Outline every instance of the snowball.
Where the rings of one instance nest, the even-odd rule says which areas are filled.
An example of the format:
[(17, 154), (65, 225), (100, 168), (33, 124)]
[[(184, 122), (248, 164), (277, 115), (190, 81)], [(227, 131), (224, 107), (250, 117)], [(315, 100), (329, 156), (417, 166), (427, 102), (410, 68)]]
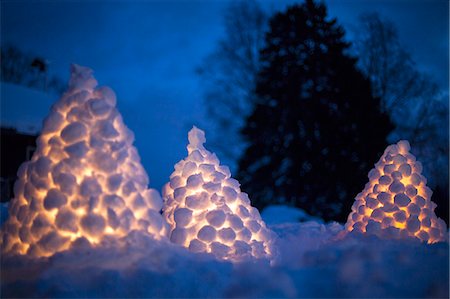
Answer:
[(379, 180), (378, 180), (381, 185), (387, 185), (391, 184), (392, 180), (390, 176), (384, 175), (380, 177)]
[(239, 205), (238, 210), (239, 215), (243, 218), (247, 218), (251, 216), (247, 208), (246, 209), (243, 205)]
[(215, 169), (214, 165), (210, 164), (201, 164), (199, 167), (199, 171), (207, 175), (209, 175), (215, 172)]
[(419, 161), (417, 161), (414, 163), (413, 170), (416, 173), (420, 173), (418, 174), (422, 173), (423, 169), (422, 163)]
[(391, 200), (392, 198), (391, 194), (386, 192), (381, 192), (377, 197), (378, 200), (383, 204), (385, 204)]
[(396, 166), (395, 164), (394, 164), (388, 164), (384, 166), (384, 169), (383, 169), (386, 174), (391, 174), (394, 170), (395, 172)]
[(380, 176), (380, 172), (375, 168), (371, 170), (370, 169), (368, 176), (369, 179), (371, 180), (375, 180), (379, 178)]
[(378, 209), (373, 210), (373, 212), (372, 212), (370, 217), (377, 220), (381, 220), (384, 216), (384, 213), (381, 208), (376, 208)]
[(96, 169), (109, 173), (114, 172), (117, 168), (118, 166), (118, 162), (114, 159), (112, 159), (109, 153), (101, 152), (102, 151), (97, 151), (93, 153), (93, 165), (94, 165)]
[(120, 226), (120, 220), (115, 212), (115, 211), (110, 208), (108, 208), (107, 211), (107, 220), (108, 224), (111, 228), (115, 229)]
[(406, 218), (406, 213), (403, 211), (399, 211), (395, 213), (394, 216), (395, 221), (402, 223), (405, 222), (407, 217)]
[(114, 91), (110, 88), (106, 86), (103, 86), (96, 89), (95, 92), (96, 95), (103, 98), (107, 103), (113, 107), (117, 106), (116, 105), (116, 95)]
[(237, 193), (233, 188), (225, 186), (225, 187), (222, 188), (222, 191), (225, 197), (227, 202), (231, 202), (235, 200), (237, 197)]
[(389, 186), (389, 190), (394, 193), (396, 194), (401, 193), (405, 191), (405, 187), (404, 186), (401, 182), (397, 181), (395, 181)]
[(206, 214), (206, 218), (209, 224), (210, 224), (215, 227), (219, 227), (222, 226), (225, 221), (226, 216), (224, 212), (221, 210), (214, 210), (212, 211), (211, 211)]
[(370, 219), (366, 227), (366, 231), (369, 233), (376, 234), (377, 232), (378, 234), (381, 229), (381, 223), (378, 222)]
[(201, 252), (207, 251), (206, 250), (206, 244), (202, 242), (197, 239), (192, 239), (189, 245), (189, 250), (196, 253)]
[(366, 204), (368, 208), (373, 209), (377, 208), (379, 204), (379, 201), (377, 199), (369, 197), (367, 197), (366, 200)]
[(50, 210), (55, 208), (59, 208), (67, 203), (67, 197), (61, 192), (57, 189), (52, 188), (48, 191), (46, 196), (44, 199), (44, 207), (46, 210)]
[(222, 258), (226, 256), (229, 252), (230, 251), (230, 247), (227, 246), (218, 242), (213, 242), (211, 245), (211, 252), (216, 256), (220, 258)]
[(38, 244), (40, 248), (48, 252), (55, 252), (60, 250), (69, 240), (69, 238), (61, 236), (61, 235), (56, 232), (52, 231), (54, 232), (50, 232), (43, 237), (39, 240)]
[(402, 164), (399, 168), (399, 171), (403, 176), (408, 177), (411, 175), (412, 171), (411, 167), (410, 165), (405, 163), (406, 164)]
[(395, 204), (399, 205), (401, 207), (406, 207), (411, 201), (409, 197), (402, 193), (401, 193), (394, 196), (394, 200)]
[(418, 195), (415, 198), (415, 203), (420, 207), (424, 207), (426, 202), (426, 201), (422, 196)]
[(203, 192), (200, 194), (194, 195), (186, 197), (186, 206), (192, 209), (199, 209), (204, 208), (207, 206), (208, 202), (208, 194), (204, 192)]
[(178, 188), (174, 190), (174, 194), (173, 195), (175, 200), (177, 201), (181, 201), (184, 197), (186, 193), (186, 188), (182, 187)]
[(411, 198), (415, 196), (416, 194), (417, 196), (417, 189), (412, 185), (407, 185), (406, 188), (406, 193), (405, 191), (406, 195), (407, 195)]
[(69, 89), (92, 89), (97, 86), (97, 82), (93, 76), (92, 75), (93, 71), (90, 69), (86, 67), (80, 66), (72, 63), (71, 68), (71, 75), (69, 83)]
[(113, 192), (117, 190), (120, 186), (122, 181), (122, 175), (120, 174), (114, 174), (110, 176), (109, 175), (107, 182), (107, 186), (109, 190), (109, 191)]
[(191, 222), (192, 216), (192, 210), (185, 208), (179, 208), (175, 210), (174, 215), (174, 219), (177, 224), (177, 226), (181, 227), (185, 227)]
[(102, 99), (92, 99), (88, 101), (88, 105), (92, 114), (95, 116), (104, 116), (110, 112), (113, 107), (112, 106), (108, 104), (108, 102)]
[(403, 155), (399, 154), (393, 157), (393, 162), (398, 165), (400, 165), (407, 162), (407, 160)]
[(251, 232), (256, 233), (260, 230), (261, 226), (257, 221), (253, 220), (252, 220), (250, 221), (249, 221), (247, 225)]
[(51, 169), (51, 160), (46, 157), (40, 157), (34, 164), (34, 168), (36, 172), (39, 176), (43, 177), (47, 176)]
[(227, 216), (227, 220), (232, 228), (236, 230), (238, 230), (242, 229), (243, 225), (243, 223), (241, 219), (235, 215), (230, 215), (232, 214), (228, 215)]
[(212, 174), (212, 178), (213, 182), (217, 183), (223, 181), (226, 177), (223, 173), (216, 171)]
[(97, 236), (101, 234), (104, 231), (105, 227), (105, 220), (102, 216), (92, 213), (83, 217), (80, 222), (82, 229), (88, 234), (92, 236)]
[(79, 159), (84, 157), (89, 150), (88, 146), (87, 146), (86, 142), (82, 141), (77, 143), (76, 143), (66, 147), (65, 148), (64, 150), (68, 153), (69, 156)]
[(200, 229), (197, 236), (198, 238), (199, 239), (208, 243), (212, 242), (216, 237), (216, 231), (212, 226), (206, 225)]
[(87, 135), (87, 129), (85, 125), (79, 122), (73, 122), (65, 127), (62, 131), (61, 133), (61, 137), (65, 142), (69, 143), (73, 143), (83, 138)]
[(77, 232), (78, 228), (77, 223), (77, 218), (75, 214), (69, 210), (60, 210), (57, 215), (55, 222), (57, 227), (62, 230), (74, 232)]
[(202, 163), (204, 161), (204, 157), (202, 155), (198, 150), (194, 150), (193, 152), (189, 154), (188, 158), (189, 158), (193, 161), (197, 163)]
[(52, 133), (58, 131), (64, 122), (64, 117), (59, 113), (55, 111), (47, 116), (44, 121), (43, 124), (43, 128), (41, 133), (44, 134)]
[(193, 127), (189, 132), (188, 134), (188, 138), (190, 145), (194, 148), (203, 148), (203, 145), (206, 141), (205, 135), (204, 131), (201, 130), (194, 126)]
[(85, 178), (81, 184), (80, 189), (80, 194), (83, 196), (97, 196), (101, 194), (102, 190), (101, 186), (99, 184), (95, 178)]
[(179, 176), (173, 176), (175, 177), (171, 178), (169, 183), (171, 188), (175, 189), (179, 187), (181, 187), (182, 183), (182, 178)]
[(410, 151), (410, 145), (408, 141), (406, 140), (402, 140), (398, 142), (397, 145), (402, 153), (405, 153)]
[(231, 242), (235, 240), (236, 236), (236, 235), (233, 229), (228, 227), (226, 228), (222, 228), (218, 233), (220, 239), (225, 242)]
[(251, 251), (251, 246), (245, 242), (241, 240), (236, 240), (233, 246), (234, 246), (236, 250), (236, 254), (239, 255), (245, 255), (250, 253)]
[(417, 205), (413, 203), (410, 203), (408, 206), (408, 212), (412, 215), (419, 215), (420, 213), (420, 207)]
[(413, 233), (419, 230), (420, 228), (420, 222), (417, 216), (410, 216), (407, 221), (406, 223), (407, 227), (407, 230), (412, 233)]
[(163, 203), (162, 199), (158, 191), (154, 189), (148, 189), (144, 191), (144, 197), (149, 207), (156, 211), (160, 211), (162, 209)]
[(402, 175), (401, 172), (397, 171), (393, 171), (391, 175), (394, 180), (400, 180), (402, 179)]
[(203, 179), (201, 174), (196, 174), (188, 177), (186, 187), (192, 189), (199, 187), (202, 183), (203, 185)]
[(201, 187), (210, 192), (218, 192), (221, 188), (221, 184), (219, 183), (207, 182), (209, 183), (202, 184), (204, 185)]
[(98, 132), (101, 137), (108, 139), (114, 138), (119, 136), (119, 133), (115, 128), (111, 122), (107, 120), (102, 120), (104, 121), (99, 121), (97, 125), (98, 125)]
[(246, 241), (249, 241), (251, 238), (252, 237), (252, 233), (248, 229), (244, 227), (238, 234), (239, 239)]
[(105, 195), (104, 198), (104, 203), (108, 206), (112, 207), (113, 208), (120, 209), (124, 207), (125, 206), (125, 202), (120, 196), (114, 195)]
[(50, 224), (48, 220), (44, 215), (40, 214), (38, 214), (34, 219), (31, 228), (31, 233), (34, 235), (39, 236), (43, 234), (44, 232), (50, 228)]
[(413, 173), (411, 176), (411, 181), (414, 186), (419, 186), (422, 180), (421, 175), (417, 174), (418, 173)]

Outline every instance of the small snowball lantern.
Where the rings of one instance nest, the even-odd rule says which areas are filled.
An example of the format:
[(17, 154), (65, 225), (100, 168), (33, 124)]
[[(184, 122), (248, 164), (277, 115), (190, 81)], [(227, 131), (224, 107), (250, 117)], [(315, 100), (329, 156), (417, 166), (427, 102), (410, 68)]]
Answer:
[(396, 144), (388, 146), (378, 163), (375, 164), (375, 168), (369, 172), (369, 181), (362, 192), (357, 195), (346, 224), (346, 230), (363, 232), (389, 238), (415, 237), (424, 242), (432, 243), (448, 240), (445, 222), (436, 216), (434, 212), (436, 205), (431, 199), (432, 191), (426, 186), (427, 180), (422, 174), (422, 164), (409, 152), (410, 148), (408, 141), (400, 141)]
[(10, 203), (9, 218), (2, 228), (0, 241), (3, 253), (26, 254), (33, 256), (50, 256), (57, 252), (68, 249), (76, 242), (88, 242), (93, 245), (109, 239), (119, 239), (134, 230), (146, 231), (158, 239), (165, 236), (167, 229), (164, 220), (159, 212), (162, 207), (162, 200), (157, 190), (147, 189), (148, 177), (140, 162), (140, 158), (137, 151), (132, 145), (134, 138), (133, 134), (124, 124), (121, 116), (115, 107), (116, 103), (114, 92), (106, 87), (96, 88), (97, 84), (90, 69), (73, 64), (68, 91), (53, 106), (49, 115), (44, 122), (42, 131), (37, 141), (37, 148), (31, 160), (21, 165), (18, 172), (18, 179), (14, 187), (15, 198)]
[(206, 252), (214, 254), (217, 258), (233, 260), (240, 260), (248, 257), (265, 258), (271, 256), (272, 233), (263, 222), (257, 209), (250, 205), (250, 201), (246, 193), (241, 192), (239, 182), (232, 178), (228, 167), (221, 165), (215, 154), (211, 153), (204, 148), (205, 136), (203, 131), (194, 127), (189, 133), (188, 157), (175, 165), (175, 170), (170, 177), (170, 182), (164, 187), (163, 192), (164, 203), (163, 214), (170, 226), (170, 238), (172, 242), (188, 248), (194, 252)]

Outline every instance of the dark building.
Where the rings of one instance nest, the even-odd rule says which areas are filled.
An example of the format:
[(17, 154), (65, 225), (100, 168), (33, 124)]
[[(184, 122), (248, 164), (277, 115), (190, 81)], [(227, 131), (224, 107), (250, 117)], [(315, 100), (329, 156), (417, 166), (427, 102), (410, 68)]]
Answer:
[(36, 148), (36, 143), (37, 135), (21, 133), (14, 128), (0, 127), (0, 172), (1, 193), (0, 202), (6, 202), (13, 198), (13, 188), (15, 181), (17, 178), (17, 171), (20, 165), (27, 160), (31, 159), (32, 155)]

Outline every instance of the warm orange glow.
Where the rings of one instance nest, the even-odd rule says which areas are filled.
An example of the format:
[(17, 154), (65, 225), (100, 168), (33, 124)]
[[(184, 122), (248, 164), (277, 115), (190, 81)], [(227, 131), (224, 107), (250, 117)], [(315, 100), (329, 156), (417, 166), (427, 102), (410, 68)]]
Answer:
[(115, 107), (115, 95), (109, 88), (95, 88), (97, 84), (89, 69), (75, 66), (69, 85), (69, 89), (53, 107), (43, 126), (42, 135), (38, 138), (36, 150), (31, 160), (20, 167), (15, 188), (15, 198), (10, 202), (9, 217), (2, 230), (0, 240), (3, 253), (15, 253), (39, 256), (48, 256), (71, 247), (72, 243), (81, 238), (85, 238), (93, 245), (101, 243), (105, 235), (119, 238), (127, 236), (133, 229), (145, 231), (157, 238), (166, 237), (167, 229), (163, 219), (159, 212), (163, 202), (157, 191), (147, 188), (148, 178), (141, 164), (136, 149), (132, 146), (133, 138)]
[(205, 141), (204, 132), (194, 127), (189, 133), (188, 157), (176, 164), (169, 183), (164, 187), (163, 193), (165, 202), (164, 209), (164, 215), (170, 227), (170, 237), (173, 242), (183, 246), (195, 252), (207, 252), (224, 259), (239, 260), (248, 256), (260, 258), (272, 255), (272, 232), (267, 229), (257, 210), (251, 206), (247, 194), (241, 192), (238, 182), (232, 178), (227, 166), (222, 166), (216, 156), (205, 149), (203, 145)]
[(446, 225), (442, 219), (436, 217), (434, 210), (436, 206), (431, 200), (432, 191), (426, 185), (426, 180), (422, 175), (422, 164), (409, 152), (410, 148), (408, 141), (401, 141), (396, 144), (391, 145), (387, 148), (380, 160), (369, 173), (369, 182), (361, 193), (357, 195), (346, 224), (346, 230), (351, 231), (357, 231), (371, 233), (381, 236), (397, 238), (409, 236), (418, 238), (425, 242), (432, 243), (448, 240)]

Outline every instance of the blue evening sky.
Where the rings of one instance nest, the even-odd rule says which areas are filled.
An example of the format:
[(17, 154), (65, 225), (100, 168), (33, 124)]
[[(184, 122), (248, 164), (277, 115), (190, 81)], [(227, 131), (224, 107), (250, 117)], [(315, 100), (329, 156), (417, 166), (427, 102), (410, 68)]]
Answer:
[[(141, 156), (143, 164), (149, 175), (152, 187), (160, 188), (168, 179), (175, 163), (186, 156), (187, 131), (194, 124), (203, 123), (205, 118), (202, 108), (202, 83), (195, 74), (195, 69), (206, 55), (212, 51), (223, 33), (222, 15), (229, 2), (222, 1), (5, 1), (1, 2), (1, 43), (15, 45), (27, 52), (47, 58), (50, 62), (50, 71), (67, 80), (70, 62), (92, 67), (100, 84), (109, 86), (116, 91), (119, 109), (127, 126), (134, 131), (136, 138), (135, 144)], [(449, 40), (448, 17), (448, 0), (381, 0), (377, 1), (361, 0), (347, 1), (326, 1), (330, 15), (338, 18), (338, 22), (348, 29), (355, 23), (359, 14), (363, 12), (376, 11), (389, 18), (397, 25), (401, 40), (410, 51), (420, 68), (432, 74), (443, 89), (448, 91)], [(295, 1), (262, 1), (265, 9), (278, 10)], [(206, 131), (207, 136), (221, 133)]]

